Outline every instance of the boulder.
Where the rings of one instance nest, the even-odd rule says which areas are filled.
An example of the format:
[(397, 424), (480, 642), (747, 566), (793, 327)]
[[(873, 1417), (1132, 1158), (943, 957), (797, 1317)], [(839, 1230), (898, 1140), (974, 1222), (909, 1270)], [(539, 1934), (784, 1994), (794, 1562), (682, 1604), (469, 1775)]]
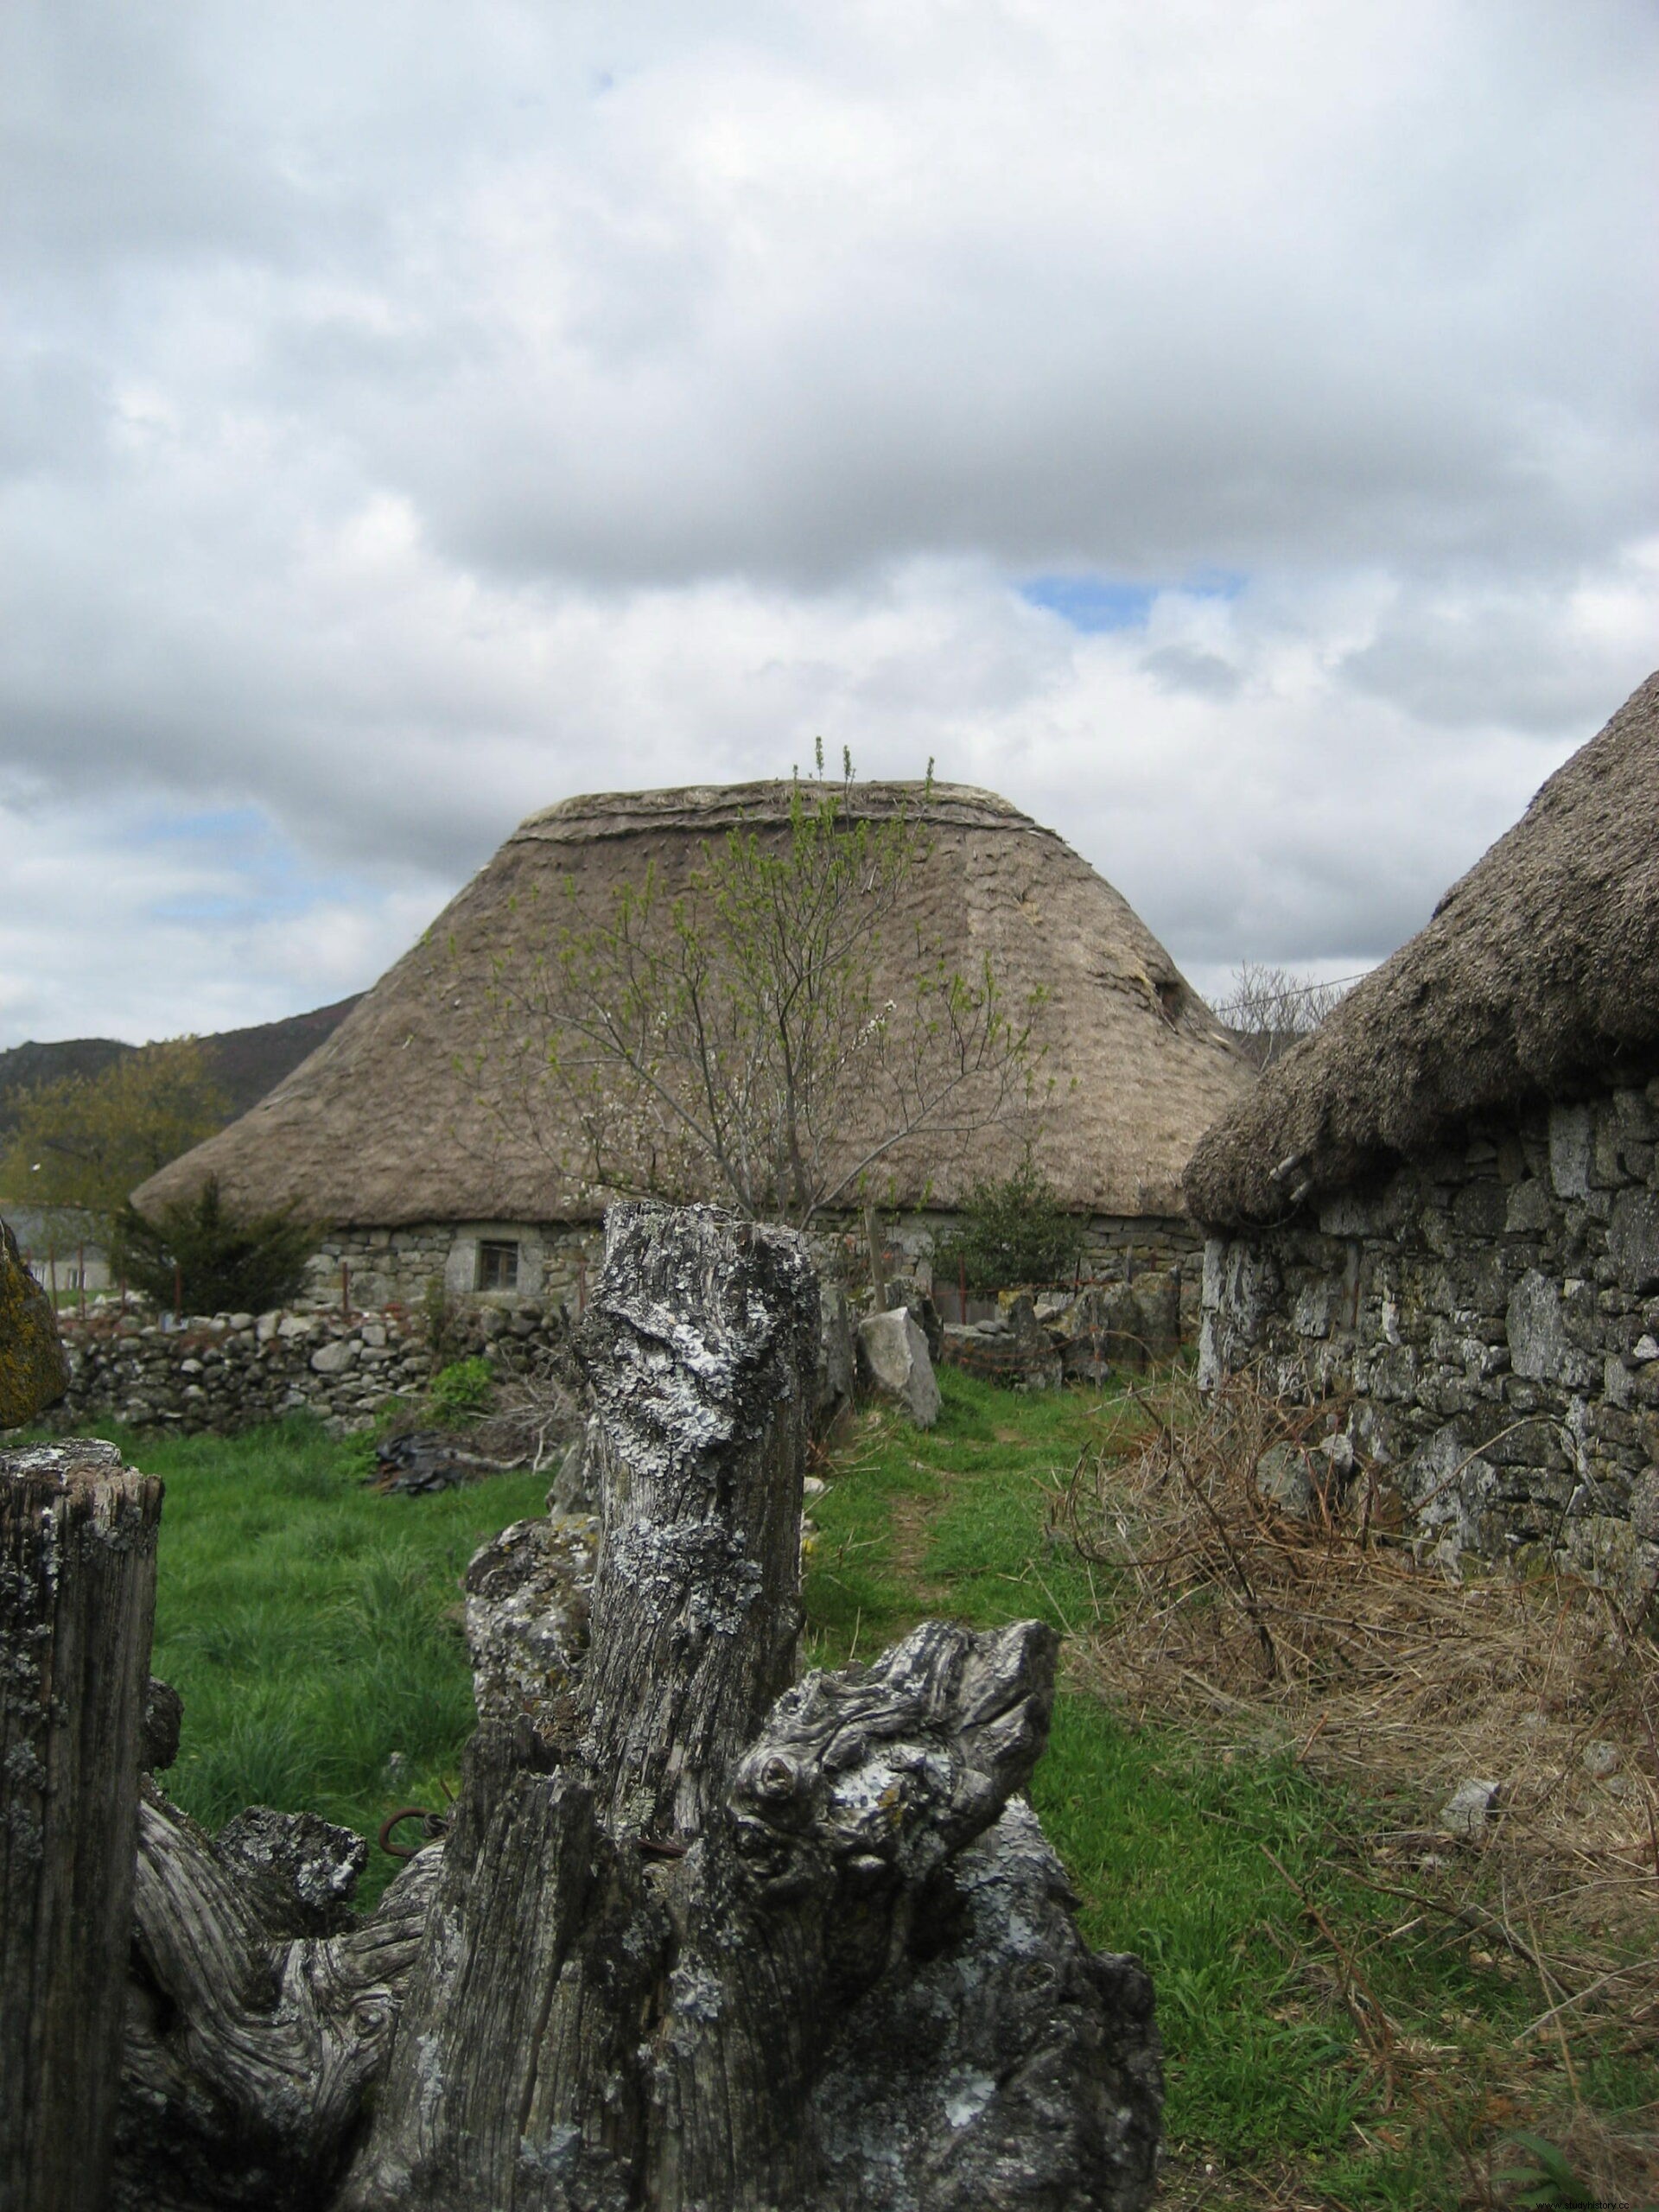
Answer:
[(1262, 1497), (1276, 1510), (1290, 1518), (1306, 1519), (1311, 1512), (1314, 1493), (1304, 1450), (1293, 1443), (1281, 1443), (1262, 1452), (1254, 1469), (1255, 1486)]
[(942, 1402), (924, 1333), (907, 1310), (903, 1308), (865, 1317), (857, 1328), (859, 1372), (869, 1388), (901, 1403), (918, 1427), (931, 1427), (938, 1420)]
[(1471, 1777), (1462, 1781), (1440, 1811), (1440, 1823), (1443, 1833), (1474, 1840), (1485, 1831), (1503, 1790), (1498, 1781)]
[(1147, 1357), (1154, 1361), (1173, 1357), (1179, 1350), (1181, 1337), (1179, 1278), (1173, 1273), (1149, 1272), (1137, 1277), (1133, 1286), (1135, 1300), (1140, 1317), (1140, 1332)]
[(888, 1284), (887, 1302), (890, 1311), (901, 1306), (909, 1313), (922, 1332), (927, 1345), (930, 1359), (938, 1364), (943, 1347), (944, 1324), (938, 1308), (930, 1293), (913, 1281), (893, 1281)]
[(1122, 1372), (1139, 1372), (1147, 1365), (1148, 1348), (1146, 1338), (1146, 1316), (1132, 1284), (1118, 1283), (1108, 1287), (1098, 1300), (1098, 1326), (1103, 1339), (1103, 1351), (1109, 1366)]
[(0, 1429), (23, 1425), (65, 1394), (71, 1377), (48, 1294), (26, 1268), (10, 1228), (0, 1221)]
[(1064, 1379), (1063, 1353), (1038, 1318), (1033, 1293), (1025, 1289), (999, 1294), (999, 1307), (1008, 1325), (1017, 1347), (1020, 1371), (1017, 1387), (1045, 1389), (1059, 1387)]

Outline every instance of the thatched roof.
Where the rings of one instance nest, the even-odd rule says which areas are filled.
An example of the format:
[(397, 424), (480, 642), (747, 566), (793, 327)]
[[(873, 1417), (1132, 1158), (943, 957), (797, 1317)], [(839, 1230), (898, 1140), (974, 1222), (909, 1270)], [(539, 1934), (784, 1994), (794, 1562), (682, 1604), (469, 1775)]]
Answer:
[[(667, 882), (681, 880), (710, 837), (741, 820), (781, 836), (791, 786), (761, 784), (575, 798), (531, 817), (318, 1050), (250, 1113), (155, 1176), (135, 1195), (146, 1209), (185, 1194), (213, 1173), (231, 1205), (262, 1209), (291, 1202), (320, 1222), (390, 1226), (424, 1220), (552, 1221), (592, 1217), (595, 1196), (556, 1168), (559, 1132), (505, 1141), (480, 1077), (467, 1064), (492, 1044), (486, 1012), (492, 958), (530, 950), (550, 925), (549, 890), (568, 877), (579, 910), (598, 911), (623, 880), (638, 883), (651, 862)], [(1010, 1001), (1046, 988), (1035, 1022), (1056, 1090), (1037, 1156), (1071, 1206), (1122, 1215), (1180, 1211), (1180, 1175), (1194, 1139), (1252, 1078), (1208, 1010), (1123, 899), (1058, 837), (994, 794), (957, 785), (855, 785), (851, 810), (879, 818), (904, 804), (930, 825), (931, 848), (912, 880), (904, 916), (940, 939), (966, 974), (988, 955)], [(896, 1163), (893, 1203), (953, 1203), (976, 1179), (1012, 1171), (1025, 1133), (1012, 1127), (981, 1130), (957, 1157), (930, 1158), (925, 1147)], [(881, 938), (895, 990), (904, 977), (897, 926)]]
[(1218, 1227), (1283, 1217), (1299, 1200), (1333, 1189), (1433, 1144), (1468, 1118), (1541, 1098), (1566, 1099), (1618, 1078), (1645, 1080), (1659, 1069), (1659, 674), (1643, 683), (1602, 731), (1544, 785), (1522, 818), (1444, 896), (1427, 925), (1356, 988), (1319, 1030), (1289, 1053), (1202, 1139), (1185, 1175), (1189, 1210)]

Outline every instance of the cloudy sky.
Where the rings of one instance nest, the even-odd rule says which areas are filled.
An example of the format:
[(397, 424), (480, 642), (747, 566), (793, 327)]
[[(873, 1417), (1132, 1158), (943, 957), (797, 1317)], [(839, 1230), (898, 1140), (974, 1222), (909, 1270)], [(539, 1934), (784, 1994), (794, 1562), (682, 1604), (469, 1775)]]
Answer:
[(1345, 976), (1385, 953), (1659, 659), (1659, 480), (1652, 243), (1659, 11), (1629, 0), (5, 0), (0, 34), (0, 1039), (207, 1030), (290, 1014), (371, 982), (528, 810), (577, 791), (785, 772), (823, 735), (861, 772), (988, 784), (1055, 827), (1128, 895), (1203, 988), (1245, 957)]

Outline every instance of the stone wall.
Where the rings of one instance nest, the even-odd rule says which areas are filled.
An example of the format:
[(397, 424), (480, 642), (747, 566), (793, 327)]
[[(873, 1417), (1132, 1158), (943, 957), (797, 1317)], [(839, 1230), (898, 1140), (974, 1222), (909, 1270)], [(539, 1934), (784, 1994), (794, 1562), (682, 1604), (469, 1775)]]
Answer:
[[(1084, 1249), (1077, 1272), (1082, 1282), (1103, 1294), (1114, 1288), (1142, 1288), (1160, 1306), (1172, 1282), (1183, 1336), (1189, 1341), (1197, 1334), (1200, 1316), (1203, 1230), (1185, 1217), (1093, 1217), (1086, 1225)], [(889, 1249), (912, 1267), (925, 1262), (936, 1240), (953, 1229), (954, 1217), (938, 1211), (904, 1216), (883, 1229)], [(938, 1306), (947, 1322), (975, 1318), (958, 1314), (956, 1286), (944, 1275), (931, 1283)], [(848, 1226), (839, 1231), (859, 1253), (862, 1248), (861, 1231)]]
[[(346, 1430), (365, 1427), (388, 1396), (416, 1393), (432, 1372), (431, 1328), (442, 1313), (448, 1358), (510, 1338), (532, 1351), (548, 1341), (561, 1311), (579, 1319), (603, 1255), (601, 1226), (461, 1223), (332, 1236), (312, 1263), (308, 1291), (288, 1313), (194, 1317), (175, 1331), (152, 1313), (101, 1306), (61, 1319), (73, 1377), (69, 1396), (46, 1418), (59, 1429), (91, 1419), (116, 1419), (130, 1425), (230, 1433), (302, 1409)], [(1105, 1284), (1141, 1285), (1137, 1313), (1155, 1291), (1160, 1308), (1181, 1309), (1189, 1335), (1197, 1325), (1200, 1237), (1189, 1222), (1106, 1222), (1093, 1224), (1083, 1274)], [(883, 1224), (887, 1265), (896, 1274), (914, 1274), (948, 1217), (935, 1213)], [(862, 1229), (834, 1223), (813, 1239), (823, 1268), (861, 1287), (868, 1274)], [(480, 1297), (474, 1290), (479, 1241), (517, 1242), (520, 1281), (513, 1293)], [(940, 1286), (945, 1312), (952, 1310), (948, 1287)]]
[[(596, 1279), (603, 1252), (602, 1224), (470, 1221), (414, 1224), (403, 1229), (354, 1229), (331, 1233), (312, 1260), (300, 1306), (324, 1310), (340, 1306), (345, 1287), (353, 1302), (376, 1307), (399, 1303), (417, 1309), (439, 1285), (451, 1300), (467, 1299), (479, 1292), (478, 1261), (480, 1243), (513, 1243), (519, 1247), (519, 1294), (553, 1306), (562, 1301), (575, 1319), (585, 1306), (588, 1283)], [(1187, 1335), (1197, 1333), (1203, 1243), (1202, 1231), (1186, 1217), (1096, 1217), (1088, 1224), (1082, 1274), (1098, 1284), (1132, 1283), (1147, 1273), (1173, 1273), (1177, 1277)], [(938, 1211), (882, 1217), (881, 1233), (895, 1269), (912, 1274), (954, 1218)], [(815, 1232), (814, 1243), (828, 1253), (841, 1246), (849, 1274), (867, 1273), (861, 1221), (826, 1217)]]
[(1205, 1252), (1200, 1381), (1256, 1363), (1276, 1393), (1299, 1402), (1351, 1392), (1346, 1427), (1357, 1446), (1392, 1470), (1408, 1516), (1445, 1548), (1498, 1558), (1561, 1560), (1640, 1594), (1659, 1573), (1659, 1080), (1572, 1105), (1542, 1106), (1467, 1131), (1459, 1141), (1407, 1163), (1385, 1179), (1326, 1198), (1313, 1217), (1209, 1243)]
[(435, 1361), (426, 1318), (397, 1307), (341, 1313), (304, 1311), (193, 1318), (175, 1331), (151, 1316), (104, 1308), (60, 1325), (72, 1375), (68, 1395), (41, 1418), (58, 1430), (93, 1419), (113, 1419), (135, 1427), (232, 1433), (298, 1411), (315, 1414), (340, 1432), (366, 1427), (388, 1398), (417, 1395), (437, 1365), (475, 1350), (489, 1354), (505, 1342), (532, 1352), (550, 1342), (541, 1304), (525, 1300), (512, 1309), (481, 1305), (450, 1320), (453, 1333)]
[(575, 1318), (585, 1305), (587, 1283), (596, 1279), (603, 1252), (603, 1225), (471, 1221), (415, 1224), (401, 1229), (350, 1229), (330, 1233), (308, 1264), (307, 1286), (297, 1305), (319, 1311), (340, 1306), (345, 1291), (353, 1303), (375, 1307), (400, 1304), (416, 1310), (438, 1291), (451, 1300), (465, 1300), (477, 1295), (479, 1250), (483, 1243), (513, 1243), (518, 1247), (518, 1283), (513, 1296), (555, 1306), (563, 1302)]

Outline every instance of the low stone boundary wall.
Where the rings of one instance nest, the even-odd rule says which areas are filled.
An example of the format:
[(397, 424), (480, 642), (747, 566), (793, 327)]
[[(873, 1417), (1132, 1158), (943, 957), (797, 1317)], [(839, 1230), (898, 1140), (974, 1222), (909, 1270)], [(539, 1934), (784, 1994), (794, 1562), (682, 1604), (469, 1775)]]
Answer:
[(344, 1314), (307, 1311), (197, 1317), (165, 1330), (153, 1315), (94, 1309), (84, 1319), (67, 1317), (61, 1327), (72, 1377), (68, 1395), (41, 1419), (60, 1431), (92, 1419), (114, 1419), (132, 1427), (231, 1433), (304, 1411), (346, 1431), (366, 1427), (389, 1397), (419, 1394), (438, 1365), (508, 1342), (528, 1353), (549, 1345), (560, 1324), (556, 1312), (550, 1329), (539, 1306), (525, 1303), (511, 1311), (485, 1306), (448, 1319), (443, 1348), (435, 1358), (427, 1318), (397, 1306)]
[[(585, 1306), (584, 1232), (570, 1232), (555, 1290), (538, 1296), (454, 1300), (442, 1308), (442, 1349), (435, 1358), (428, 1306), (390, 1299), (343, 1311), (339, 1293), (374, 1279), (354, 1267), (327, 1304), (315, 1295), (283, 1312), (190, 1317), (175, 1329), (148, 1308), (97, 1306), (60, 1319), (73, 1377), (68, 1395), (42, 1419), (60, 1431), (97, 1418), (136, 1427), (230, 1433), (304, 1410), (345, 1431), (366, 1427), (388, 1398), (418, 1395), (439, 1365), (504, 1344), (549, 1351)], [(1197, 1239), (1190, 1224), (1133, 1224), (1144, 1243), (1091, 1253), (1082, 1284), (999, 1302), (998, 1313), (976, 1325), (947, 1328), (943, 1356), (971, 1371), (1034, 1384), (1092, 1379), (1173, 1351), (1195, 1325), (1199, 1268), (1167, 1245)], [(883, 1255), (899, 1283), (931, 1281), (926, 1254), (941, 1216), (926, 1224), (887, 1225)], [(869, 1267), (862, 1235), (836, 1228), (813, 1240), (825, 1277), (861, 1287)], [(955, 1286), (941, 1283), (937, 1301), (947, 1318), (957, 1309)], [(435, 1261), (441, 1239), (434, 1230), (421, 1249)], [(424, 1278), (429, 1292), (441, 1286), (436, 1273)]]
[(1151, 1363), (1174, 1356), (1184, 1340), (1182, 1283), (1179, 1272), (1147, 1272), (1131, 1281), (1089, 1282), (1077, 1287), (1002, 1294), (993, 1315), (963, 1324), (944, 1321), (939, 1353), (944, 1361), (977, 1376), (1018, 1388), (1055, 1388), (1066, 1382), (1102, 1383), (1111, 1376), (1142, 1372)]

